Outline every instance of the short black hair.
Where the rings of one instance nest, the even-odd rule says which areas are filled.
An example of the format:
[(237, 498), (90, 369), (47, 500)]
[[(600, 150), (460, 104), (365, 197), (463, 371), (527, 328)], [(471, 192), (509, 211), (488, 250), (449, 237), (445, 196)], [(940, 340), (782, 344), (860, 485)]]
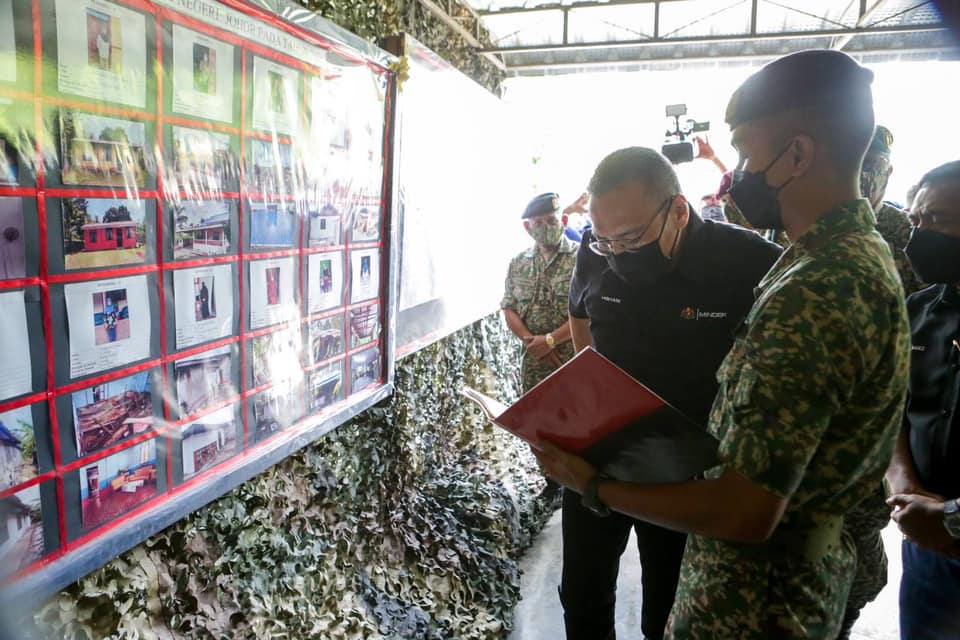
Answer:
[(945, 163), (927, 172), (920, 180), (916, 186), (917, 191), (926, 186), (952, 181), (956, 181), (960, 182), (960, 160), (957, 160)]
[(681, 189), (676, 172), (666, 157), (653, 149), (642, 147), (629, 147), (615, 151), (604, 158), (597, 167), (590, 181), (587, 189), (591, 195), (598, 196), (606, 194), (631, 182), (639, 182), (658, 194), (662, 193), (664, 198), (681, 193)]

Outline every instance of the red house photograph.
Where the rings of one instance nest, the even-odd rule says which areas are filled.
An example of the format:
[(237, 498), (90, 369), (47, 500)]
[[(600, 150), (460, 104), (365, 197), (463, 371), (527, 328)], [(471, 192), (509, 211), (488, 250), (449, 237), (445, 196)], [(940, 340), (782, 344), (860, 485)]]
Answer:
[(103, 267), (118, 265), (143, 263), (146, 258), (145, 206), (143, 201), (108, 198), (66, 198), (63, 205), (64, 254), (65, 266), (67, 270)]

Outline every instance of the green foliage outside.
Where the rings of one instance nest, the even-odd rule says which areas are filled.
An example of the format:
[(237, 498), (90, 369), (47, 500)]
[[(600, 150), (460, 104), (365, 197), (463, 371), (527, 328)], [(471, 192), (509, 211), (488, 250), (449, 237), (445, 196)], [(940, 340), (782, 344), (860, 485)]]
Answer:
[(537, 496), (544, 486), (527, 447), (485, 422), (455, 391), (464, 383), (510, 400), (517, 396), (518, 382), (516, 342), (493, 315), (399, 362), (397, 395), (73, 585), (47, 603), (35, 616), (44, 634), (60, 638), (313, 638), (325, 640), (379, 638), (490, 639), (505, 638), (519, 594), (519, 558), (549, 515)]

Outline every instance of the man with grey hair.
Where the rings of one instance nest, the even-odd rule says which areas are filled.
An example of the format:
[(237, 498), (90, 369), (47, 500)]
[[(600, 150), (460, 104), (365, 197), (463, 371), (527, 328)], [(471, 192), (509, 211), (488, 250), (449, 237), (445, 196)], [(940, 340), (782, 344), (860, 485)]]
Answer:
[[(570, 323), (576, 351), (590, 345), (695, 421), (705, 425), (718, 387), (714, 373), (732, 344), (733, 331), (753, 304), (753, 289), (776, 260), (781, 250), (754, 232), (723, 223), (700, 219), (682, 193), (676, 173), (667, 159), (650, 148), (635, 147), (618, 150), (601, 161), (589, 185), (593, 229), (583, 236), (570, 289)], [(614, 637), (615, 594), (619, 562), (632, 528), (636, 532), (642, 569), (642, 631), (645, 638), (661, 639), (674, 598), (686, 535), (619, 513), (605, 513), (580, 494), (566, 489), (563, 501), (563, 569), (561, 595), (568, 639), (608, 640)]]

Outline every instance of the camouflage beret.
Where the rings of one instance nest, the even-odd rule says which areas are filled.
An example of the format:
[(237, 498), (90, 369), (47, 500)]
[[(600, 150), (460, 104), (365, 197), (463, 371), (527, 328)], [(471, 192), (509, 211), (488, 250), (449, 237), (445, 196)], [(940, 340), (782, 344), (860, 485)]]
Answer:
[(843, 107), (855, 101), (866, 101), (872, 105), (870, 86), (874, 73), (860, 65), (847, 54), (832, 50), (808, 50), (782, 57), (768, 64), (752, 75), (734, 92), (727, 107), (725, 119), (731, 130), (747, 122), (798, 108), (820, 106), (831, 108)]
[(868, 148), (868, 153), (883, 154), (889, 154), (891, 150), (893, 139), (892, 133), (885, 126), (877, 125), (875, 129), (874, 135)]
[(532, 199), (524, 211), (521, 217), (523, 219), (553, 213), (559, 210), (559, 198), (558, 194), (550, 192), (539, 195)]

